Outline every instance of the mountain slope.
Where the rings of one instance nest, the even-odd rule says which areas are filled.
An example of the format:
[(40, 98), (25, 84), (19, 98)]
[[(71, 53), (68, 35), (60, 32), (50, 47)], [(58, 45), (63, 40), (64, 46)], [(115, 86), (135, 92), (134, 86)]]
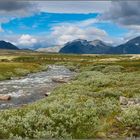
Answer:
[(8, 42), (2, 41), (0, 41), (0, 49), (6, 49), (15, 50), (19, 50), (19, 48), (12, 44)]
[(109, 53), (118, 54), (140, 54), (140, 37), (135, 37), (137, 38), (132, 39), (127, 42), (116, 47), (110, 49), (109, 52)]
[(77, 40), (72, 41), (65, 44), (63, 48), (59, 50), (61, 51), (58, 52), (63, 53), (70, 53), (85, 54), (92, 54), (90, 53), (96, 54), (96, 53), (100, 54), (107, 53), (107, 52), (110, 48), (110, 46), (103, 42), (99, 40), (91, 41), (89, 41), (81, 39), (77, 39)]
[(95, 40), (93, 41), (89, 41), (90, 44), (94, 46), (93, 47), (92, 53), (95, 54), (106, 54), (108, 51), (112, 46), (111, 45), (104, 42), (100, 40)]

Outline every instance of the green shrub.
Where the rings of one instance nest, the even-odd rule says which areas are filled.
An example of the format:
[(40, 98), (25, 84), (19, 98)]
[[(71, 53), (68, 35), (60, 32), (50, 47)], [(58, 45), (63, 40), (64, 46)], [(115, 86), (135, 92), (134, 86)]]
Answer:
[(97, 105), (98, 106), (98, 110), (99, 116), (103, 116), (104, 117), (109, 116), (110, 117), (114, 114), (115, 114), (120, 111), (119, 102), (114, 98), (104, 98), (103, 100), (102, 98), (102, 102), (100, 99)]
[(5, 76), (1, 74), (0, 75), (0, 80), (4, 80), (5, 78)]
[(97, 66), (93, 66), (89, 68), (89, 70), (94, 71), (101, 71), (107, 66), (105, 65), (95, 65)]
[(48, 65), (42, 65), (41, 68), (42, 71), (46, 71), (48, 69)]
[(118, 72), (122, 72), (120, 71), (124, 70), (124, 67), (117, 65), (112, 66), (114, 65), (109, 66), (105, 67), (102, 71), (105, 73)]
[(29, 70), (21, 68), (16, 68), (14, 72), (18, 75), (20, 76), (21, 74), (23, 76), (29, 74), (31, 72)]
[(121, 121), (123, 124), (123, 125), (127, 127), (128, 126), (134, 128), (139, 127), (139, 131), (140, 129), (140, 106), (131, 106), (133, 107), (128, 107), (130, 108), (126, 109), (122, 112), (120, 118), (121, 116)]
[(118, 90), (114, 90), (113, 88), (106, 88), (102, 90), (97, 93), (96, 95), (99, 97), (105, 98), (106, 97), (113, 97), (119, 99), (119, 97), (123, 95), (123, 93), (122, 92)]

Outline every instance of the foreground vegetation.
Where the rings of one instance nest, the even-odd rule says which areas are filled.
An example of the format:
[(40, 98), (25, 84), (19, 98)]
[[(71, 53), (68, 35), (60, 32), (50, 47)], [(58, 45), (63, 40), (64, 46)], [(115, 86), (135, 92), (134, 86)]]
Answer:
[[(133, 105), (123, 108), (120, 102), (120, 96), (126, 97), (129, 99), (135, 98), (140, 99), (140, 59), (130, 59), (132, 56), (87, 56), (65, 55), (60, 55), (54, 54), (48, 55), (42, 54), (36, 55), (31, 56), (19, 56), (15, 57), (9, 62), (4, 62), (12, 68), (8, 63), (16, 64), (17, 67), (27, 63), (31, 64), (29, 69), (31, 70), (32, 64), (41, 65), (50, 63), (54, 63), (60, 65), (65, 65), (72, 70), (77, 72), (77, 76), (68, 84), (65, 84), (55, 89), (47, 98), (26, 106), (14, 109), (4, 110), (0, 112), (0, 139), (15, 138), (74, 138), (78, 139), (83, 138), (103, 138), (110, 137), (108, 138), (135, 137), (140, 137), (140, 106)], [(26, 65), (26, 69), (29, 67)], [(0, 70), (4, 67), (0, 67)]]

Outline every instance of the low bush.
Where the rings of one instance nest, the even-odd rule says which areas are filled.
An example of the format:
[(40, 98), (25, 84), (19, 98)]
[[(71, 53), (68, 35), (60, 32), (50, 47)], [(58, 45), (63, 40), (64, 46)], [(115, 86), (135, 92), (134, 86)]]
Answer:
[(15, 75), (20, 75), (18, 76), (22, 75), (23, 76), (29, 74), (31, 72), (29, 70), (20, 68), (17, 68), (13, 71), (17, 74)]
[(140, 106), (135, 105), (133, 106), (128, 106), (128, 108), (122, 109), (124, 110), (120, 113), (118, 119), (120, 120), (117, 123), (118, 128), (121, 132), (123, 135), (127, 135), (129, 137), (135, 138), (140, 137), (140, 132), (139, 134), (140, 130)]
[[(75, 79), (68, 84), (63, 84), (62, 86), (58, 87), (46, 98), (29, 105), (15, 109), (5, 110), (0, 112), (0, 138), (6, 139), (10, 138), (12, 139), (25, 138), (29, 139), (50, 138), (70, 138), (77, 139), (105, 137), (126, 137), (131, 135), (130, 129), (134, 131), (137, 136), (140, 136), (139, 132), (140, 120), (140, 111), (139, 107), (129, 108), (122, 111), (119, 100), (119, 96), (134, 97), (140, 97), (140, 79), (139, 72), (129, 72), (123, 71), (123, 67), (116, 65), (92, 65), (88, 64), (87, 67), (82, 66), (81, 71), (75, 78)], [(32, 63), (27, 66), (26, 65), (26, 69), (33, 73), (37, 66), (40, 70), (40, 65), (33, 65)], [(63, 64), (74, 70), (81, 69), (81, 64), (72, 64)], [(18, 68), (17, 73), (21, 74), (27, 73), (27, 71), (24, 71), (25, 66), (22, 66), (23, 73)], [(117, 126), (117, 122), (116, 117), (120, 117), (120, 121), (121, 125)], [(115, 130), (116, 134), (109, 134), (109, 130)], [(14, 70), (18, 67), (14, 66)], [(8, 75), (10, 75), (14, 72), (13, 72)]]
[(120, 116), (121, 118), (121, 122), (122, 122), (124, 126), (133, 128), (134, 129), (139, 129), (140, 131), (140, 106), (131, 106), (133, 107), (129, 107), (122, 112)]
[(117, 65), (110, 65), (112, 66), (108, 66), (103, 69), (102, 72), (107, 73), (118, 72), (122, 72), (123, 69), (124, 71), (124, 67)]

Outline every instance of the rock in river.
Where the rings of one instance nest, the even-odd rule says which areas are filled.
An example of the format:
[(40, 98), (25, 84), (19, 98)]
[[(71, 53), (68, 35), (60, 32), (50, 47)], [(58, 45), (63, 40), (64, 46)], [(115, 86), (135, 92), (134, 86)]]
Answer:
[(57, 78), (57, 76), (53, 78), (52, 79), (53, 82), (63, 83), (67, 83), (68, 81), (69, 79), (70, 81), (69, 77), (64, 77), (58, 76)]
[(0, 100), (7, 101), (11, 99), (11, 96), (7, 95), (0, 95)]

